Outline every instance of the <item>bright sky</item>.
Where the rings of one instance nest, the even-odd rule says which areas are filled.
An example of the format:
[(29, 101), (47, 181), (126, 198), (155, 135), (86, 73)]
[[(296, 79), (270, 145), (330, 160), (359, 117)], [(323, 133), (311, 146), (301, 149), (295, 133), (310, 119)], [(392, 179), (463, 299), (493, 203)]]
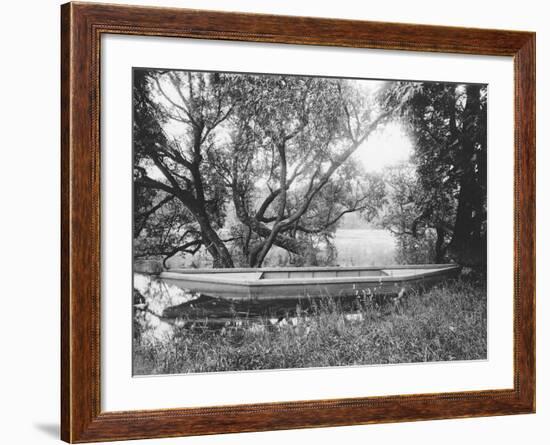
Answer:
[[(365, 141), (357, 150), (353, 156), (363, 164), (366, 171), (371, 172), (381, 172), (384, 168), (408, 161), (413, 151), (413, 144), (406, 132), (401, 123), (397, 121), (393, 121), (382, 126)], [(353, 83), (367, 96), (374, 95), (379, 89), (383, 87), (386, 81), (370, 80), (354, 80)], [(184, 126), (177, 121), (169, 120), (164, 126), (165, 131), (173, 137), (181, 137), (184, 132)], [(223, 128), (218, 128), (218, 134), (223, 133)], [(169, 91), (169, 85), (165, 86)]]
[(366, 171), (373, 172), (380, 172), (386, 167), (398, 164), (409, 159), (413, 151), (413, 144), (406, 132), (400, 123), (396, 122), (390, 122), (370, 136), (357, 150), (355, 155), (362, 163)]

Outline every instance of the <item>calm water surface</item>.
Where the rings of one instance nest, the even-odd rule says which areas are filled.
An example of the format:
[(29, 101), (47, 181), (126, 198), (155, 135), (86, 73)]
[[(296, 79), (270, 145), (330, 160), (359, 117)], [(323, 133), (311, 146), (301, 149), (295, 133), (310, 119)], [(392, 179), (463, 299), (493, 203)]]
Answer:
[(389, 231), (372, 229), (367, 230), (361, 229), (338, 229), (335, 234), (335, 243), (337, 251), (337, 263), (341, 266), (375, 266), (395, 264), (395, 240), (393, 236)]

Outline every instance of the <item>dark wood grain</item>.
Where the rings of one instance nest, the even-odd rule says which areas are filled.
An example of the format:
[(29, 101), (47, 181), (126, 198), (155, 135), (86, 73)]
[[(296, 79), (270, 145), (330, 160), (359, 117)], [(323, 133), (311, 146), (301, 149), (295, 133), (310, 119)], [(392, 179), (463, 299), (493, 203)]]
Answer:
[[(533, 413), (535, 406), (535, 34), (526, 32), (458, 28), (311, 18), (229, 13), (177, 9), (70, 3), (62, 6), (61, 85), (61, 143), (62, 147), (61, 170), (62, 231), (61, 254), (61, 431), (62, 439), (69, 442), (81, 442), (284, 429), (463, 417)], [(515, 69), (515, 141), (514, 362), (514, 389), (504, 390), (327, 400), (190, 409), (120, 412), (100, 412), (100, 207), (99, 82), (100, 38), (103, 33), (162, 36), (318, 45), (513, 56)]]

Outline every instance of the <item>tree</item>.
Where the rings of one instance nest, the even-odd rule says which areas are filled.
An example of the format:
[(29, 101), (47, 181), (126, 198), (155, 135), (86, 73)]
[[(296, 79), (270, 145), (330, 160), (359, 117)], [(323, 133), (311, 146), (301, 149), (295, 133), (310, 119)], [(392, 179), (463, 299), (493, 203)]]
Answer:
[(445, 261), (445, 253), (449, 238), (446, 230), (441, 229), (448, 226), (454, 219), (452, 205), (443, 211), (441, 204), (437, 206), (438, 212), (427, 215), (425, 211), (429, 198), (425, 193), (419, 180), (415, 165), (408, 163), (403, 163), (386, 169), (384, 177), (387, 190), (387, 204), (384, 209), (381, 221), (382, 227), (390, 231), (397, 238), (397, 262), (406, 264), (429, 263), (440, 263)]
[[(136, 70), (134, 78), (134, 131), (135, 151), (134, 182), (144, 199), (142, 214), (153, 215), (166, 205), (176, 209), (175, 201), (181, 204), (197, 229), (182, 236), (173, 250), (193, 242), (208, 249), (215, 267), (232, 267), (234, 262), (226, 243), (231, 242), (241, 246), (248, 265), (260, 268), (273, 245), (299, 255), (305, 241), (313, 236), (326, 237), (333, 232), (342, 216), (351, 212), (363, 212), (367, 218), (373, 215), (383, 195), (383, 183), (377, 178), (365, 176), (349, 158), (388, 115), (371, 104), (348, 82), (340, 80), (281, 76), (267, 76), (149, 70)], [(219, 236), (232, 205), (242, 228), (237, 235), (224, 240)], [(146, 190), (154, 190), (155, 197), (147, 196)]]
[(435, 83), (429, 82), (417, 83), (400, 82), (389, 85), (382, 95), (385, 104), (408, 125), (415, 144), (414, 161), (420, 187), (414, 198), (418, 214), (411, 223), (410, 229), (415, 236), (420, 223), (432, 228), (437, 232), (436, 260), (442, 260), (445, 255), (459, 263), (471, 266), (482, 266), (486, 261), (486, 96), (486, 87), (478, 84)]
[[(215, 74), (135, 70), (134, 76), (134, 183), (136, 187), (162, 192), (177, 199), (192, 216), (199, 228), (195, 242), (206, 248), (212, 257), (214, 267), (233, 267), (233, 261), (224, 243), (215, 230), (223, 225), (224, 195), (222, 186), (204, 163), (204, 154), (212, 140), (212, 132), (232, 113), (231, 92), (231, 80)], [(179, 139), (168, 139), (163, 127), (169, 120), (181, 123), (183, 130)]]
[(176, 255), (182, 253), (194, 255), (203, 247), (203, 240), (200, 229), (187, 209), (179, 201), (169, 194), (163, 197), (161, 192), (157, 197), (159, 201), (143, 213), (135, 213), (134, 218), (134, 258), (148, 258), (155, 257), (162, 258), (163, 264), (167, 268), (167, 261)]
[[(372, 120), (357, 91), (352, 91), (351, 85), (341, 80), (279, 76), (260, 77), (255, 76), (245, 81), (251, 100), (240, 104), (234, 116), (236, 126), (226, 147), (227, 156), (218, 156), (218, 167), (231, 191), (237, 216), (247, 230), (244, 252), (250, 266), (260, 268), (272, 246), (276, 245), (296, 254), (304, 248), (299, 241), (314, 235), (325, 236), (335, 229), (342, 216), (351, 212), (362, 212), (372, 216), (383, 193), (380, 182), (361, 174), (357, 166), (349, 162), (351, 156), (383, 119), (383, 113)], [(262, 188), (258, 187), (258, 177), (266, 181)]]

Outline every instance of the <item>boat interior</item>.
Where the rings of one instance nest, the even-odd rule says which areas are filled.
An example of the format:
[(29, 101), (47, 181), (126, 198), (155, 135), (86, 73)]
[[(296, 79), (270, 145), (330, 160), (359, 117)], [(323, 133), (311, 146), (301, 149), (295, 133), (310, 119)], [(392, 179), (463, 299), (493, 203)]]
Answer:
[(342, 278), (371, 278), (412, 276), (434, 272), (443, 270), (440, 268), (426, 269), (422, 268), (408, 269), (375, 269), (371, 268), (365, 269), (344, 269), (314, 270), (309, 269), (299, 270), (277, 270), (255, 271), (246, 272), (242, 271), (235, 272), (229, 271), (209, 273), (208, 272), (188, 273), (184, 274), (190, 279), (197, 278), (216, 281), (219, 279), (241, 282), (278, 280), (293, 280)]

